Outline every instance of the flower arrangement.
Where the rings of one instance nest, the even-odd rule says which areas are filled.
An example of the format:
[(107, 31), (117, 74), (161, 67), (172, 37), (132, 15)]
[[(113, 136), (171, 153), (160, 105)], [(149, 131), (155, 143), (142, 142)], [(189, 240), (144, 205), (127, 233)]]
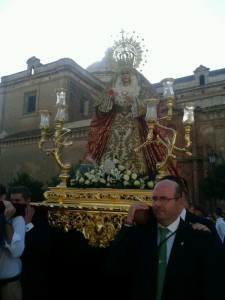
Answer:
[(80, 168), (76, 171), (75, 176), (70, 182), (71, 186), (79, 188), (105, 188), (130, 189), (153, 189), (154, 185), (155, 175), (143, 174), (139, 174), (132, 172), (131, 168), (127, 168), (117, 159), (115, 158), (111, 160), (106, 158), (105, 162), (100, 165), (94, 163), (90, 166), (86, 166), (84, 169)]

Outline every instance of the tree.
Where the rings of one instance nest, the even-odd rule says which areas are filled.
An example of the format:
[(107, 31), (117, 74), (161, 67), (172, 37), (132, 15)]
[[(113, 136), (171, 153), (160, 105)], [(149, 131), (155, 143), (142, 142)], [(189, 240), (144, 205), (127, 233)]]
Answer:
[(20, 172), (22, 173), (18, 173), (15, 178), (13, 178), (11, 182), (8, 183), (8, 187), (9, 191), (12, 186), (24, 186), (28, 188), (30, 190), (31, 194), (31, 201), (34, 202), (39, 202), (44, 200), (43, 192), (43, 183), (38, 181), (33, 178), (28, 174), (25, 172)]
[(207, 177), (202, 179), (199, 186), (200, 191), (204, 199), (208, 199), (214, 207), (217, 204), (212, 202), (216, 201), (220, 201), (225, 199), (225, 161), (224, 161), (220, 164), (216, 165), (208, 172), (208, 176)]

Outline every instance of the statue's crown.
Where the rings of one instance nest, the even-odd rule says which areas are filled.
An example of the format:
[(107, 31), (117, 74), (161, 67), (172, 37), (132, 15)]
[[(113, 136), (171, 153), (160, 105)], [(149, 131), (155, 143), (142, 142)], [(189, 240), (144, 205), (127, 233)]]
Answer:
[(129, 68), (133, 68), (135, 59), (134, 53), (133, 53), (129, 51), (123, 50), (118, 56), (116, 59), (119, 67), (121, 69)]
[[(131, 36), (123, 30), (120, 31), (121, 37), (119, 40), (114, 40), (114, 44), (112, 48), (111, 55), (111, 61), (113, 69), (120, 70), (120, 69), (129, 68), (134, 68), (136, 69), (140, 67), (140, 65), (144, 66), (144, 64), (148, 61), (144, 60), (146, 59), (146, 55), (144, 53), (144, 46), (139, 42), (136, 39), (138, 39), (138, 36), (137, 36), (135, 40), (132, 34)], [(124, 34), (126, 33), (126, 37)], [(146, 52), (149, 50), (145, 50)], [(142, 41), (144, 41), (143, 38)], [(133, 34), (135, 33), (134, 31)]]

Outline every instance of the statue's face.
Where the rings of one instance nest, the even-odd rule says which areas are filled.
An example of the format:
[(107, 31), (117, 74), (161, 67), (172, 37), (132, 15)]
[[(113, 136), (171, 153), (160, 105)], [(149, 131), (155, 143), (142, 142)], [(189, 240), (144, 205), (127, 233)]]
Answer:
[(129, 69), (125, 69), (121, 71), (121, 75), (123, 83), (130, 83), (131, 75), (131, 71)]
[(125, 69), (121, 70), (121, 76), (126, 75), (130, 75), (131, 74), (131, 70), (127, 68), (128, 69)]

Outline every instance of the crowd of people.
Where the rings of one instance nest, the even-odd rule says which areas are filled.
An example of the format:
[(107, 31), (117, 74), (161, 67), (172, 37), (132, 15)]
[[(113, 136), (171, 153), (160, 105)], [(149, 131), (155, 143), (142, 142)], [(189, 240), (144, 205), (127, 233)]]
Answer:
[[(127, 299), (162, 299), (175, 299), (218, 300), (225, 299), (225, 248), (224, 244), (225, 228), (225, 222), (222, 208), (217, 207), (214, 213), (215, 219), (213, 220), (204, 215), (200, 215), (194, 210), (190, 211), (187, 187), (179, 177), (172, 175), (167, 175), (156, 183), (153, 192), (151, 207), (142, 201), (135, 201), (129, 208), (126, 220), (110, 245), (102, 267), (111, 279), (128, 278), (130, 290), (117, 291), (117, 287), (122, 287), (119, 283), (113, 287), (114, 291), (123, 297), (127, 294)], [(12, 187), (8, 194), (10, 198), (6, 200), (7, 191), (4, 185), (0, 184), (0, 200), (4, 207), (1, 211), (0, 240), (0, 300), (47, 300), (51, 294), (56, 295), (49, 290), (57, 288), (49, 280), (53, 274), (49, 260), (52, 250), (52, 238), (46, 214), (35, 213), (35, 208), (30, 205), (31, 194), (28, 188), (21, 186)], [(166, 271), (161, 291), (157, 290), (158, 275), (159, 248), (162, 243), (166, 244), (167, 251), (166, 262)], [(160, 241), (159, 227), (168, 228), (168, 232), (165, 241)], [(75, 255), (78, 246), (74, 240), (68, 247), (72, 249), (71, 255)], [(95, 258), (87, 253), (87, 257), (83, 257), (87, 264), (92, 264)], [(19, 216), (16, 211), (17, 205), (23, 205), (25, 212)], [(68, 259), (72, 259), (68, 251)], [(58, 269), (60, 273), (60, 263)], [(123, 283), (127, 281), (123, 279)]]
[[(5, 186), (0, 183), (0, 199), (5, 207), (3, 213), (1, 213), (1, 232), (0, 255), (0, 300), (24, 300), (47, 299), (47, 268), (48, 264), (47, 261), (51, 246), (50, 225), (49, 227), (47, 216), (43, 214), (35, 214), (35, 209), (30, 205), (31, 197), (31, 192), (26, 186), (13, 186), (7, 193)], [(23, 206), (22, 213), (17, 212), (18, 205)], [(5, 200), (7, 194), (10, 200)]]

